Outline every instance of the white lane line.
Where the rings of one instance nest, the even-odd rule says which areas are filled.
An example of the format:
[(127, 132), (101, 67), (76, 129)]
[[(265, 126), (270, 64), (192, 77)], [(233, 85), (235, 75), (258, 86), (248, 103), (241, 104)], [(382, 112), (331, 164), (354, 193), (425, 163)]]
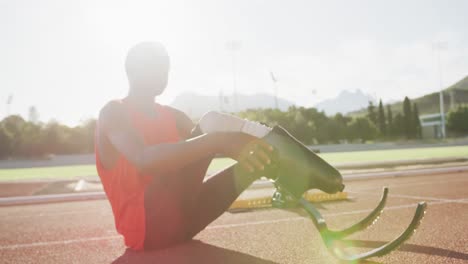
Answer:
[[(46, 213), (42, 213), (35, 215), (16, 215), (9, 213), (4, 215), (0, 215), (1, 219), (10, 218), (16, 218), (39, 217), (43, 217), (61, 215), (73, 214), (88, 213), (101, 212), (107, 214), (111, 214), (111, 210), (101, 210), (97, 209), (95, 210), (70, 211), (62, 212)], [(391, 188), (406, 187), (424, 185), (434, 185), (451, 183), (464, 182), (468, 182), (468, 177), (464, 179), (443, 180), (409, 183), (395, 184), (391, 184), (385, 185)], [(374, 190), (379, 190), (383, 188), (380, 186), (374, 186), (376, 187), (353, 188), (352, 192), (345, 190), (350, 193), (355, 193), (363, 191)], [(377, 191), (376, 195), (381, 195), (381, 193)], [(0, 211), (2, 208), (0, 206)], [(391, 192), (390, 195), (395, 196), (391, 194)], [(7, 207), (4, 208), (7, 209)], [(370, 194), (372, 193), (367, 193)], [(431, 199), (426, 199), (429, 200)]]
[(112, 211), (110, 210), (95, 209), (91, 210), (78, 210), (72, 211), (58, 212), (44, 213), (40, 213), (33, 215), (17, 215), (11, 214), (1, 215), (0, 218), (4, 219), (7, 218), (16, 218), (14, 219), (23, 218), (28, 218), (32, 217), (37, 218), (37, 217), (54, 216), (58, 216), (74, 214), (84, 214), (99, 213), (101, 216), (106, 215), (111, 215)]
[[(29, 204), (37, 204), (59, 202), (61, 202), (95, 200), (101, 200), (106, 199), (105, 193), (101, 191), (96, 192), (74, 193), (30, 196), (8, 197), (0, 197), (0, 206), (7, 206)], [(447, 173), (462, 173), (468, 171), (468, 166), (455, 166), (457, 167), (435, 168), (431, 168), (407, 170), (390, 171), (380, 172), (372, 172), (360, 174), (346, 174), (342, 177), (349, 180), (356, 179), (376, 179), (380, 178), (428, 175)], [(261, 182), (257, 182), (252, 185), (253, 188), (258, 187), (271, 187), (273, 183), (262, 181)]]
[(61, 202), (82, 201), (103, 200), (107, 198), (104, 192), (85, 192), (83, 193), (76, 193), (54, 194), (40, 195), (24, 196), (4, 197), (0, 197), (0, 206), (24, 205), (41, 204), (48, 203)]
[(462, 173), (468, 171), (468, 166), (454, 166), (456, 167), (432, 168), (426, 168), (403, 170), (389, 171), (377, 172), (359, 173), (355, 173), (348, 175), (344, 174), (343, 177), (346, 179), (372, 179), (390, 177), (402, 177), (419, 176), (440, 174), (451, 173)]
[[(236, 227), (240, 227), (254, 225), (268, 224), (284, 222), (293, 221), (304, 220), (308, 220), (308, 218), (302, 217), (291, 217), (287, 218), (272, 220), (268, 220), (252, 222), (243, 223), (235, 224), (229, 224), (209, 226), (205, 229), (216, 229)], [(369, 213), (374, 209), (363, 209), (361, 210), (356, 210), (344, 212), (323, 214), (324, 217), (351, 215), (358, 214)], [(385, 206), (384, 211), (390, 211), (409, 208), (416, 208), (417, 204), (415, 202), (411, 204), (402, 205), (386, 207)], [(453, 203), (466, 202), (468, 199), (462, 198), (464, 199), (436, 201), (426, 203), (429, 205), (438, 205), (442, 204)]]
[(95, 241), (108, 240), (120, 238), (122, 237), (119, 235), (112, 235), (114, 236), (94, 237), (85, 238), (66, 240), (55, 241), (33, 242), (35, 243), (20, 244), (6, 245), (0, 246), (0, 250), (12, 250), (25, 248), (36, 247), (45, 246), (60, 245), (64, 245), (77, 243), (81, 243)]
[[(468, 198), (452, 199), (441, 198), (433, 197), (421, 196), (417, 196), (398, 194), (394, 194), (390, 193), (389, 196), (392, 197), (401, 198), (405, 198), (419, 200), (424, 200), (441, 201), (457, 203), (466, 203), (466, 201), (464, 201)], [(382, 194), (370, 192), (354, 191), (348, 191), (348, 193), (358, 194), (375, 195), (380, 195)]]
[(278, 223), (291, 221), (306, 220), (306, 218), (298, 216), (299, 217), (291, 217), (278, 219), (272, 220), (266, 220), (251, 222), (232, 224), (224, 224), (209, 226), (204, 229), (208, 229), (206, 230), (214, 229), (220, 229), (237, 227), (250, 226), (268, 224)]
[[(59, 245), (63, 245), (86, 242), (117, 239), (122, 237), (119, 235), (112, 235), (114, 236), (95, 237), (75, 239), (68, 240), (54, 241), (49, 241), (29, 243), (24, 244), (2, 245), (0, 246), (0, 250), (11, 250), (34, 247), (44, 246)], [(287, 218), (278, 219), (272, 220), (266, 220), (242, 223), (234, 224), (224, 224), (209, 226), (206, 228), (207, 230), (229, 228), (241, 227), (259, 225), (266, 224), (270, 224), (293, 221), (309, 221), (308, 218), (302, 217), (289, 217)], [(362, 210), (355, 210), (346, 212), (332, 213), (322, 215), (326, 217), (350, 215), (368, 213), (372, 211), (372, 209), (364, 209)], [(428, 205), (438, 205), (450, 203), (454, 203), (468, 201), (467, 198), (454, 200), (428, 202)], [(410, 208), (415, 208), (417, 204), (409, 204), (405, 205), (402, 205), (387, 207), (383, 210), (386, 211), (396, 210)]]
[[(430, 185), (440, 185), (449, 183), (468, 182), (468, 177), (464, 179), (443, 180), (431, 181), (418, 182), (408, 183), (399, 183), (401, 184), (395, 183), (385, 184), (381, 186), (386, 186), (390, 188), (407, 187), (413, 186)], [(380, 186), (367, 186), (369, 187), (356, 188), (352, 188), (356, 191), (362, 191), (379, 189), (383, 188)], [(347, 191), (346, 188), (345, 191)]]

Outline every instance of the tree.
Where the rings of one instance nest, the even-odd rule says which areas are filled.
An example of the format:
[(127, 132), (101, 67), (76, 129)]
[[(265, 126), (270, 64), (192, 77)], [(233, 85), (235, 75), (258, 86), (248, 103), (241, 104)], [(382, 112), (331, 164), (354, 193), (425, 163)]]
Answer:
[(24, 125), (22, 130), (20, 144), (16, 152), (17, 155), (23, 157), (35, 157), (42, 156), (45, 151), (42, 139), (42, 132), (41, 134), (42, 127), (39, 125), (32, 122), (26, 122)]
[(363, 117), (359, 117), (350, 122), (350, 129), (354, 138), (356, 139), (360, 139), (364, 142), (370, 140), (375, 139), (376, 136), (378, 131), (376, 127), (368, 118)]
[(418, 139), (422, 138), (422, 129), (419, 117), (419, 113), (417, 104), (415, 102), (413, 105), (413, 120), (414, 134), (415, 138), (419, 138)]
[[(76, 127), (71, 128), (53, 121), (45, 125), (26, 121), (20, 115), (11, 115), (0, 121), (0, 159), (11, 157), (24, 157), (33, 158), (42, 156), (45, 154), (60, 154), (91, 153), (94, 149), (94, 133), (96, 125), (96, 120), (91, 119)], [(31, 106), (30, 113), (36, 112)], [(35, 117), (30, 120), (34, 121)]]
[(22, 136), (24, 127), (26, 123), (22, 117), (18, 115), (11, 115), (2, 120), (2, 128), (5, 134), (8, 139), (9, 156), (13, 155), (17, 155), (21, 146), (22, 142)]
[(412, 138), (414, 134), (414, 126), (412, 120), (413, 120), (413, 116), (411, 106), (411, 102), (409, 98), (405, 96), (403, 104), (403, 128), (404, 134), (407, 139)]
[(375, 107), (372, 102), (373, 101), (369, 101), (369, 104), (367, 110), (368, 110), (368, 114), (367, 116), (371, 122), (375, 125), (377, 125), (377, 115), (375, 111)]
[(386, 136), (387, 134), (387, 127), (385, 114), (384, 109), (381, 98), (379, 102), (378, 115), (378, 125), (381, 135)]
[(393, 132), (395, 137), (399, 137), (405, 135), (404, 122), (405, 122), (404, 119), (403, 115), (401, 113), (397, 113), (393, 121)]
[(310, 139), (309, 130), (311, 124), (310, 124), (309, 120), (305, 117), (303, 109), (299, 108), (294, 111), (294, 116), (291, 123), (290, 122), (290, 126), (294, 132), (296, 137), (301, 141), (305, 143), (310, 143)]
[(451, 131), (458, 134), (463, 135), (467, 135), (468, 133), (468, 106), (464, 105), (466, 106), (460, 106), (455, 109), (450, 111), (447, 116), (447, 128)]
[(65, 135), (64, 130), (62, 125), (55, 121), (51, 121), (44, 126), (43, 133), (43, 142), (47, 147), (47, 153), (50, 154), (58, 154), (62, 153), (64, 142)]
[(0, 126), (0, 159), (3, 159), (11, 155), (12, 150), (10, 144), (10, 139), (8, 135), (4, 130), (2, 126)]
[(86, 148), (85, 152), (92, 152), (94, 151), (95, 137), (95, 131), (97, 123), (96, 119), (90, 119), (86, 121), (85, 121), (82, 126), (85, 132), (85, 140)]
[(394, 136), (393, 120), (393, 116), (390, 105), (387, 105), (387, 134), (390, 136)]
[(349, 125), (353, 118), (345, 116), (340, 113), (338, 113), (334, 116), (333, 121), (336, 123), (339, 136), (338, 135), (338, 140), (342, 140), (345, 139), (351, 141), (352, 139), (352, 137), (350, 133)]

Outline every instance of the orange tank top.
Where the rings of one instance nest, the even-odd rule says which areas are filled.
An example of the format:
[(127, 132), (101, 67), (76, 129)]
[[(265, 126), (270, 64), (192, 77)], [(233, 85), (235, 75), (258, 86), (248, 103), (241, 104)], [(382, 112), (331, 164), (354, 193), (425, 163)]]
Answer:
[[(145, 219), (144, 196), (145, 190), (155, 176), (141, 173), (121, 154), (113, 168), (107, 170), (102, 166), (96, 144), (95, 149), (97, 171), (111, 205), (114, 217), (116, 229), (124, 238), (126, 246), (136, 250), (141, 250), (144, 248), (145, 233)], [(140, 135), (143, 138), (146, 145), (154, 145), (162, 143), (176, 142), (180, 140), (176, 125), (175, 118), (170, 110), (166, 107), (155, 103), (157, 116), (151, 118), (133, 108), (123, 100), (121, 102), (127, 110), (132, 121), (132, 126)]]

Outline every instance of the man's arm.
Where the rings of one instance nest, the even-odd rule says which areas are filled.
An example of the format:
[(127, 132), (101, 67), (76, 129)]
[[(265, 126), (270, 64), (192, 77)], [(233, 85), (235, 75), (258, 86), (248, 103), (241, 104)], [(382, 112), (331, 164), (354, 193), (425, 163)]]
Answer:
[[(229, 129), (223, 132), (215, 130), (207, 133), (216, 133), (223, 136), (223, 140), (222, 144), (226, 156), (230, 157), (238, 161), (242, 167), (248, 171), (253, 172), (258, 169), (262, 170), (264, 168), (264, 164), (267, 164), (271, 161), (268, 153), (272, 150), (269, 145), (251, 135), (238, 131), (229, 131)], [(183, 112), (175, 108), (169, 107), (175, 117), (179, 133), (182, 138), (187, 139), (195, 137), (204, 134), (201, 130), (200, 124), (196, 127), (191, 119)], [(201, 120), (211, 118), (215, 121), (220, 121), (218, 126), (223, 126), (227, 124), (224, 121), (236, 121), (235, 119), (243, 120), (231, 115), (224, 115), (217, 112), (211, 112), (205, 115)], [(257, 151), (254, 156), (246, 153), (251, 149), (252, 145)], [(219, 120), (218, 115), (226, 116), (228, 120)], [(253, 146), (259, 144), (260, 148)], [(214, 156), (210, 156), (208, 158), (210, 159)]]
[(166, 143), (150, 146), (145, 146), (144, 141), (131, 125), (130, 118), (121, 104), (117, 102), (110, 102), (101, 110), (99, 118), (99, 128), (108, 139), (115, 149), (120, 153), (140, 170), (150, 172), (163, 172), (175, 170), (182, 168), (191, 163), (202, 158), (212, 156), (217, 153), (222, 151), (221, 145), (222, 136), (218, 133), (205, 134), (188, 140), (176, 143)]
[(183, 112), (177, 109), (170, 107), (168, 107), (174, 116), (176, 121), (177, 129), (181, 138), (184, 139), (188, 139), (192, 137), (192, 130), (194, 129), (195, 125), (191, 119)]

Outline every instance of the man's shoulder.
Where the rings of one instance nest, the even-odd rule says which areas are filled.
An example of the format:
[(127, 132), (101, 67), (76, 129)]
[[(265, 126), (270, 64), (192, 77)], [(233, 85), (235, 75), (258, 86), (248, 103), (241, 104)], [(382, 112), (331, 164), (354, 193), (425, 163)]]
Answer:
[(188, 138), (194, 125), (193, 121), (182, 111), (172, 107), (168, 106), (166, 106), (168, 110), (172, 113), (175, 119), (177, 127), (181, 136), (184, 138)]
[(108, 102), (101, 108), (101, 109), (99, 113), (98, 122), (100, 125), (105, 127), (109, 125), (110, 124), (122, 123), (123, 119), (126, 115), (125, 107), (124, 106), (121, 100), (112, 100)]
[(111, 100), (109, 101), (101, 108), (99, 116), (99, 119), (104, 118), (106, 118), (122, 112), (125, 109), (121, 100), (115, 99), (116, 100)]
[(181, 113), (185, 114), (184, 112), (180, 110), (169, 105), (164, 105), (164, 107), (174, 113)]
[(180, 110), (176, 108), (175, 108), (167, 105), (165, 106), (176, 118), (180, 119), (179, 118), (183, 119), (187, 119), (191, 120), (190, 119), (187, 114)]

